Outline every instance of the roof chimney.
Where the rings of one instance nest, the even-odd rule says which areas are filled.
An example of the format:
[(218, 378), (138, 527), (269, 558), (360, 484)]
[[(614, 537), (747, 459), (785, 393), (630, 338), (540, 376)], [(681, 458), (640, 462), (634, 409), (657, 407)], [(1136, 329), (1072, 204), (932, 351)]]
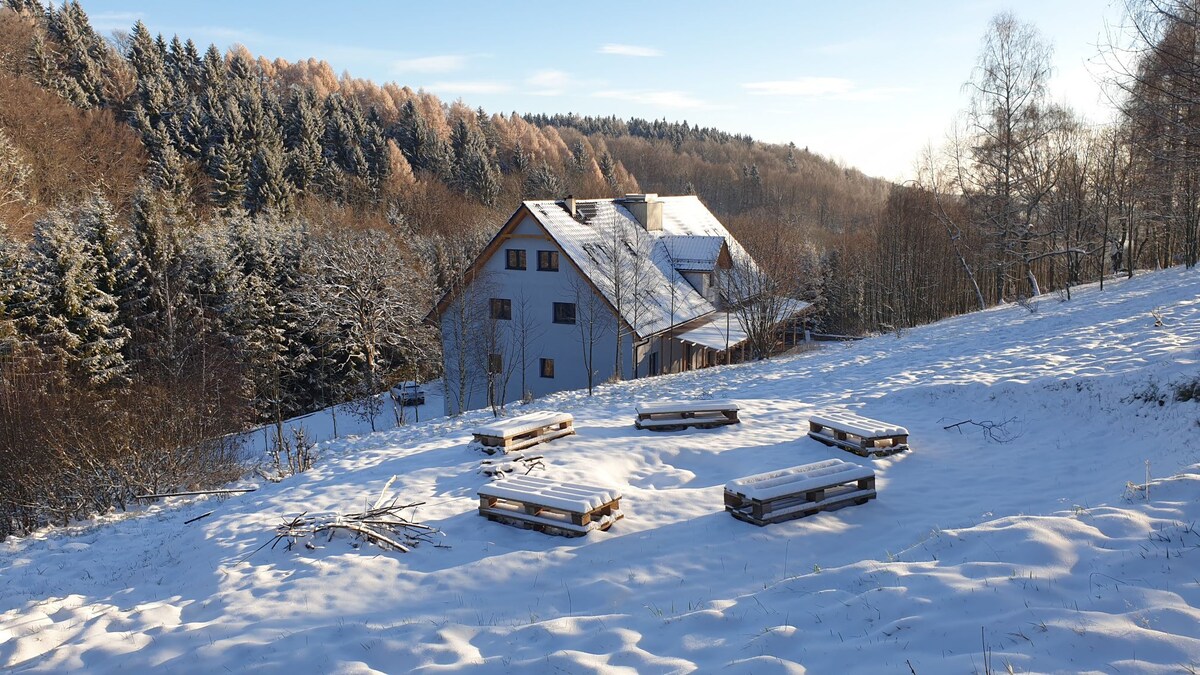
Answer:
[(563, 201), (563, 205), (565, 209), (573, 219), (577, 215), (576, 200), (572, 195), (568, 195)]
[(646, 230), (652, 232), (662, 232), (662, 216), (663, 202), (659, 201), (656, 193), (647, 193), (645, 194), (626, 194), (622, 201), (626, 207)]

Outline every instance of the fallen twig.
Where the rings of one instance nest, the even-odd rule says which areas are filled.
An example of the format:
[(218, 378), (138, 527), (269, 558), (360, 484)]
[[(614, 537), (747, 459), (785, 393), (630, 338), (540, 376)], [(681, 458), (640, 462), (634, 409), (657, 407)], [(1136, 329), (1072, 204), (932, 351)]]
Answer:
[(209, 511), (207, 512), (192, 518), (184, 521), (184, 524), (189, 524), (195, 522), (211, 515), (215, 511)]
[(1020, 437), (1020, 432), (1013, 432), (1008, 429), (1007, 425), (1018, 420), (1015, 416), (998, 423), (990, 420), (976, 421), (969, 419), (942, 427), (946, 430), (955, 429), (962, 433), (962, 425), (972, 425), (979, 428), (987, 439), (998, 443), (1008, 443)]

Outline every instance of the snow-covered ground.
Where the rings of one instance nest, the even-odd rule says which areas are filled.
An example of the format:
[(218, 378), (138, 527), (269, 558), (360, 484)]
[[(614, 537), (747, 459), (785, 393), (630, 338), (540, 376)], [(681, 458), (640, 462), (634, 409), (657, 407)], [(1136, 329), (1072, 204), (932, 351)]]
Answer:
[[(292, 430), (302, 429), (308, 439), (313, 442), (321, 442), (372, 433), (372, 421), (365, 406), (347, 403), (289, 419), (284, 422), (285, 436), (290, 439)], [(385, 430), (398, 426), (415, 424), (445, 415), (443, 381), (438, 380), (417, 386), (424, 394), (424, 404), (398, 406), (388, 392), (378, 395), (378, 406), (374, 420), (375, 430)], [(276, 432), (274, 425), (266, 425), (245, 433), (242, 451), (247, 460), (254, 461), (262, 458), (271, 446)], [(399, 386), (394, 391), (401, 392)]]
[[(827, 347), (797, 356), (604, 387), (593, 397), (565, 392), (525, 408), (572, 412), (579, 434), (542, 446), (548, 477), (618, 488), (625, 517), (609, 531), (567, 540), (490, 522), (476, 515), (480, 455), (468, 449), (469, 428), (489, 418), (481, 412), (323, 444), (316, 469), (242, 497), (172, 502), (149, 511), (0, 544), (0, 666), (33, 671), (298, 672), (858, 672), (877, 673), (1062, 672), (1181, 673), (1200, 669), (1200, 403), (1170, 401), (1169, 385), (1200, 376), (1200, 273), (1172, 270), (1078, 291), (1069, 304), (1043, 298), (1037, 314), (1007, 306), (891, 336)], [(874, 502), (762, 528), (735, 520), (722, 511), (722, 486), (729, 479), (832, 457), (872, 464), (880, 480)], [(358, 510), (394, 476), (404, 500), (425, 501), (415, 517), (444, 531), (446, 548), (424, 546), (404, 555), (336, 540), (316, 550), (260, 550), (285, 513)], [(840, 408), (909, 428), (911, 452), (865, 461), (805, 438), (808, 413)], [(699, 396), (738, 399), (744, 424), (666, 434), (634, 430), (632, 410), (638, 402)], [(997, 443), (975, 427), (943, 428), (966, 419), (1004, 424)], [(1168, 396), (1162, 404), (1144, 400), (1155, 386)], [(211, 509), (214, 515), (186, 526), (184, 521)]]

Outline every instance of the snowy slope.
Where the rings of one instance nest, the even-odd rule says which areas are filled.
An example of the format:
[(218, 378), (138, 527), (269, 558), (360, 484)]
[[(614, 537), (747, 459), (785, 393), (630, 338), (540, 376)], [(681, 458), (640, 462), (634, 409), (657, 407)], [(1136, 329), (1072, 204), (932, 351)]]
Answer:
[[(322, 672), (891, 672), (895, 673), (1034, 672), (1197, 672), (1200, 658), (1200, 404), (1141, 401), (1134, 396), (1200, 375), (1200, 274), (1175, 269), (1078, 292), (1070, 304), (1044, 298), (1036, 315), (1008, 306), (889, 336), (768, 361), (602, 387), (594, 398), (565, 392), (527, 407), (573, 413), (578, 434), (541, 447), (549, 469), (538, 475), (619, 488), (625, 517), (607, 532), (569, 540), (491, 523), (476, 515), (479, 455), (467, 449), (470, 428), (486, 419), (482, 413), (328, 443), (317, 469), (243, 497), (167, 504), (142, 514), (0, 544), (0, 664), (19, 671)], [(871, 463), (878, 474), (878, 500), (761, 529), (722, 512), (722, 485), (729, 479), (831, 457)], [(445, 531), (447, 548), (423, 547), (406, 554), (359, 549), (340, 538), (317, 550), (265, 550), (238, 562), (261, 545), (284, 513), (358, 510), (395, 474), (404, 499), (426, 501), (416, 518)], [(808, 413), (845, 409), (909, 428), (912, 452), (865, 461), (805, 438)], [(660, 434), (632, 428), (633, 408), (639, 402), (701, 395), (740, 401), (743, 425)], [(1010, 442), (998, 444), (975, 428), (943, 429), (966, 419), (1004, 423)], [(215, 515), (187, 526), (182, 521), (214, 508)]]

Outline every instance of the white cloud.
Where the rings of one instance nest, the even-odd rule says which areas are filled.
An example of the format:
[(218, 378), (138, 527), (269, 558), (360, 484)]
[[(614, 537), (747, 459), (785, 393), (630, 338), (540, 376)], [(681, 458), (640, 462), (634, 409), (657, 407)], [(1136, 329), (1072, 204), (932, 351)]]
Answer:
[(826, 77), (802, 77), (793, 79), (745, 83), (741, 86), (751, 95), (797, 97), (849, 101), (877, 101), (889, 99), (895, 94), (913, 91), (909, 88), (897, 87), (860, 88), (852, 81), (844, 78)]
[(845, 41), (818, 45), (812, 48), (813, 53), (825, 55), (835, 55), (858, 54), (868, 52), (873, 49), (878, 49), (880, 45), (878, 41), (864, 38), (857, 38)]
[(854, 82), (843, 78), (821, 77), (802, 77), (790, 80), (781, 80), (747, 83), (742, 85), (749, 93), (761, 95), (823, 97), (846, 94), (854, 89)]
[(399, 73), (443, 73), (462, 69), (466, 65), (467, 57), (463, 55), (437, 55), (396, 60), (391, 65), (393, 71)]
[(649, 47), (612, 43), (608, 43), (601, 46), (598, 52), (604, 54), (638, 57), (656, 57), (664, 55), (660, 49)]
[(625, 90), (610, 90), (594, 92), (593, 97), (628, 101), (646, 104), (651, 106), (663, 108), (700, 109), (713, 108), (713, 105), (680, 91), (647, 91)]
[(561, 95), (567, 89), (575, 84), (570, 75), (564, 71), (556, 70), (543, 70), (535, 73), (527, 78), (525, 82), (530, 89), (528, 93), (541, 96), (554, 96)]
[(451, 94), (489, 94), (507, 92), (512, 88), (509, 84), (500, 82), (486, 81), (449, 81), (434, 83), (423, 88)]
[(196, 42), (201, 43), (206, 42), (229, 43), (263, 42), (270, 40), (263, 34), (256, 31), (219, 26), (200, 26), (184, 31), (180, 31), (180, 35), (187, 34), (197, 36)]
[(98, 13), (89, 15), (89, 20), (94, 30), (101, 33), (117, 30), (130, 30), (136, 22), (145, 18), (144, 14), (140, 12), (100, 12)]

